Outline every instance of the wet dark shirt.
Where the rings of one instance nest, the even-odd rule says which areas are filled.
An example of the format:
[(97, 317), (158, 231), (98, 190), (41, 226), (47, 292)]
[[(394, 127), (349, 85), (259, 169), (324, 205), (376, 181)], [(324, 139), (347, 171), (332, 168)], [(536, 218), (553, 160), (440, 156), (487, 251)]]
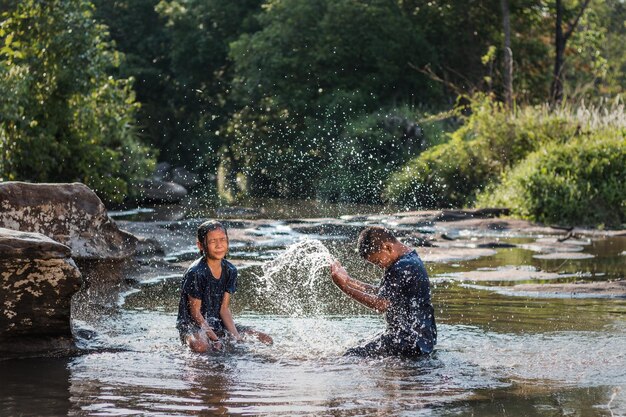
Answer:
[(217, 280), (213, 275), (204, 257), (195, 261), (185, 272), (181, 286), (181, 292), (177, 322), (177, 328), (182, 332), (188, 332), (197, 330), (199, 326), (191, 315), (188, 296), (201, 300), (201, 313), (205, 318), (210, 326), (216, 331), (222, 330), (224, 326), (219, 314), (221, 308), (223, 297), (225, 292), (232, 294), (236, 291), (237, 279), (237, 269), (228, 261), (222, 259), (222, 271), (221, 275)]
[(390, 304), (386, 312), (387, 329), (386, 333), (392, 335), (394, 340), (401, 344), (419, 348), (421, 354), (428, 354), (434, 349), (437, 333), (434, 314), (434, 309), (431, 303), (430, 287), (427, 273), (423, 263), (415, 251), (411, 251), (401, 257), (393, 264), (386, 269), (382, 279), (378, 294), (382, 298), (389, 300)]

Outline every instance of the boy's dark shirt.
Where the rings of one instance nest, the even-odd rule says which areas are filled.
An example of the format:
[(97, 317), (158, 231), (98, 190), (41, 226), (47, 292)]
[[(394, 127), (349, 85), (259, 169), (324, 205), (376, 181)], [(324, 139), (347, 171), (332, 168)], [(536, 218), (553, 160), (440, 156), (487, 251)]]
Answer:
[(208, 323), (215, 331), (219, 331), (223, 330), (224, 326), (219, 314), (223, 298), (225, 292), (232, 294), (236, 291), (237, 279), (237, 271), (236, 267), (226, 260), (222, 260), (222, 272), (219, 279), (214, 278), (204, 256), (194, 262), (185, 272), (181, 286), (181, 294), (177, 322), (177, 328), (182, 332), (190, 332), (199, 330), (199, 326), (191, 315), (189, 305), (188, 296), (201, 300), (201, 313)]
[(387, 329), (385, 333), (394, 335), (394, 339), (401, 344), (408, 344), (412, 346), (417, 346), (422, 354), (427, 354), (433, 351), (437, 334), (433, 307), (431, 302), (429, 281), (426, 270), (415, 250), (403, 255), (394, 263), (386, 269), (382, 279), (378, 294), (382, 298), (389, 300), (390, 304), (386, 312)]

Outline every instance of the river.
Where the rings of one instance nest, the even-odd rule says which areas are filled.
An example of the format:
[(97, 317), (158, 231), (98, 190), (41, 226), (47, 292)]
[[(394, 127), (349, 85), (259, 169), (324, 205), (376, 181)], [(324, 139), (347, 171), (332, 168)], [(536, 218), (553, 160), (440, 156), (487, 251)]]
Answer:
[[(194, 354), (181, 346), (175, 326), (181, 274), (171, 270), (132, 273), (132, 278), (86, 289), (75, 298), (74, 324), (81, 353), (70, 357), (1, 360), (0, 415), (116, 415), (185, 416), (193, 415), (462, 416), (626, 416), (626, 299), (621, 296), (508, 291), (512, 281), (459, 279), (465, 273), (506, 271), (512, 268), (557, 272), (558, 277), (517, 281), (513, 284), (623, 280), (626, 270), (626, 237), (590, 239), (581, 252), (594, 257), (570, 260), (542, 259), (528, 245), (541, 237), (500, 234), (497, 241), (516, 245), (495, 248), (492, 254), (473, 259), (428, 263), (440, 337), (435, 354), (423, 360), (343, 358), (344, 350), (384, 329), (384, 320), (343, 297), (327, 278), (328, 269), (322, 265), (300, 266), (302, 259), (286, 258), (284, 254), (304, 239), (322, 246), (346, 265), (348, 271), (374, 284), (381, 273), (358, 259), (354, 250), (354, 236), (302, 236), (277, 219), (267, 222), (281, 226), (280, 239), (265, 245), (232, 245), (230, 256), (240, 269), (239, 285), (232, 308), (237, 322), (272, 334), (275, 344), (269, 347), (255, 342), (229, 346), (226, 352), (204, 355)], [(171, 264), (188, 262), (193, 252), (193, 234), (187, 247), (163, 255)], [(278, 272), (268, 281), (265, 261), (282, 261)], [(416, 248), (428, 260), (427, 248)]]

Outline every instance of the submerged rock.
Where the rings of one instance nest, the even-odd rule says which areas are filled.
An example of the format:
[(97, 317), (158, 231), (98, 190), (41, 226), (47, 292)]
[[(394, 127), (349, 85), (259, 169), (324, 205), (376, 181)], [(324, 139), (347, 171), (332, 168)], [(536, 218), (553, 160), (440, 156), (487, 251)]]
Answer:
[(464, 261), (476, 259), (483, 257), (492, 256), (496, 254), (496, 251), (492, 249), (482, 248), (465, 248), (443, 247), (425, 247), (418, 250), (418, 253), (423, 261), (426, 262), (443, 263)]
[(21, 356), (34, 354), (67, 352), (73, 345), (70, 324), (71, 296), (79, 290), (82, 282), (81, 274), (71, 257), (71, 248), (38, 233), (30, 233), (0, 228), (0, 356), (17, 355)]
[(595, 255), (587, 253), (573, 252), (552, 252), (554, 253), (541, 254), (537, 255), (533, 255), (533, 258), (540, 259), (556, 259), (571, 260), (575, 260), (590, 259), (595, 257)]
[(617, 298), (622, 299), (626, 298), (626, 281), (620, 280), (614, 281), (596, 281), (588, 282), (580, 281), (567, 283), (517, 284), (510, 286), (500, 286), (464, 285), (467, 287), (480, 290), (490, 291), (507, 296), (515, 296), (541, 298), (581, 298), (585, 299), (596, 298)]
[(128, 258), (134, 254), (136, 245), (136, 237), (119, 229), (107, 214), (106, 208), (96, 194), (82, 183), (62, 184), (37, 184), (18, 182), (0, 183), (0, 227), (27, 232), (39, 233), (69, 247), (73, 258), (79, 260), (119, 260)]
[(626, 298), (626, 281), (619, 280), (613, 281), (578, 282), (568, 283), (544, 284), (519, 284), (507, 289), (514, 295), (518, 294), (527, 295), (530, 293), (537, 293), (546, 296), (562, 296), (576, 298)]
[(575, 277), (580, 276), (577, 274), (561, 274), (552, 272), (542, 271), (530, 266), (505, 266), (497, 268), (482, 268), (472, 271), (467, 271), (443, 274), (439, 275), (434, 279), (449, 279), (458, 281), (491, 282), (521, 281), (548, 280)]

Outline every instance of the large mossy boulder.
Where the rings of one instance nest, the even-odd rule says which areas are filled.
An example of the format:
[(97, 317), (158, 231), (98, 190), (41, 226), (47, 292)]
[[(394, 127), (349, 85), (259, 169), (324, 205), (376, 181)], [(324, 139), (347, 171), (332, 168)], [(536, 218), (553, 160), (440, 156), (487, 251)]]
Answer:
[(71, 257), (72, 252), (69, 247), (38, 233), (32, 233), (0, 228), (0, 356), (24, 356), (66, 352), (73, 347), (70, 320), (72, 295), (78, 291), (82, 283), (81, 274)]
[(123, 260), (133, 255), (138, 241), (133, 235), (120, 230), (108, 215), (105, 206), (93, 191), (82, 183), (60, 184), (36, 184), (20, 182), (0, 182), (0, 227), (27, 232), (40, 233), (71, 248), (71, 257), (78, 261), (83, 260)]

